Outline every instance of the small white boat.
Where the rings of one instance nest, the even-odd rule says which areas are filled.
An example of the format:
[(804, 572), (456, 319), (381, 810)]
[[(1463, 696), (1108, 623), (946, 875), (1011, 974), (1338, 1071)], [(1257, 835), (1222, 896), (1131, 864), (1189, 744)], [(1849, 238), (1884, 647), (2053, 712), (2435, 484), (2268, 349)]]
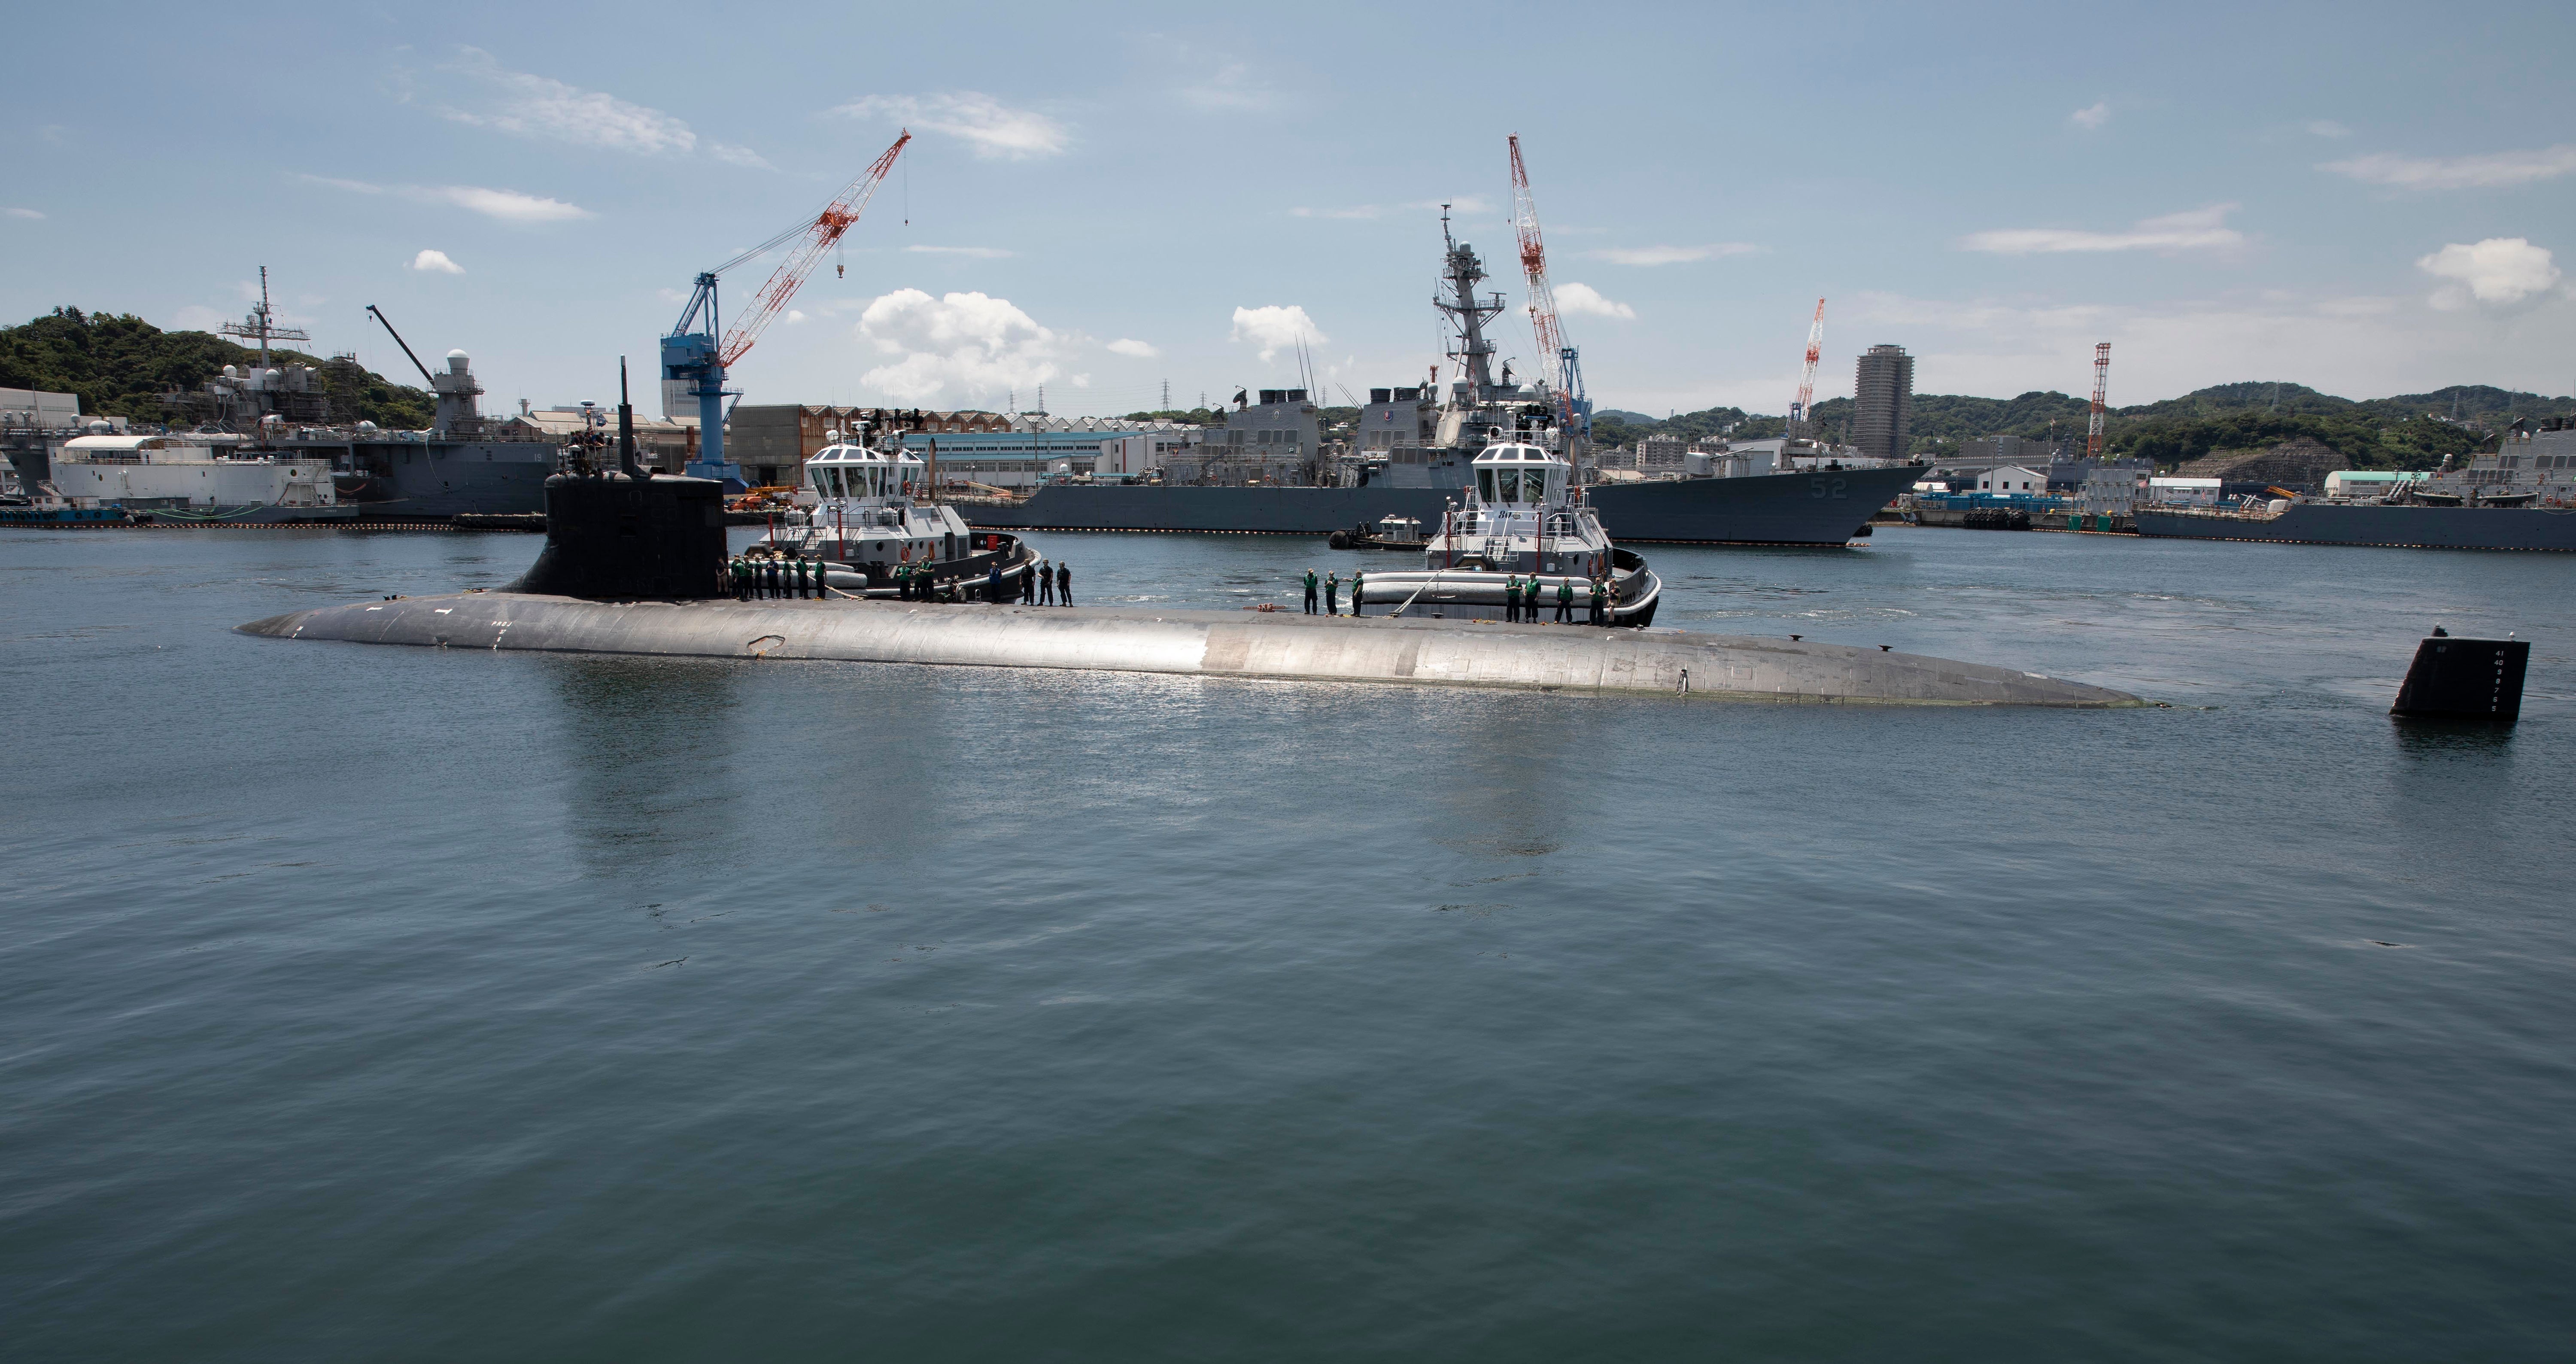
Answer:
[(1552, 426), (1509, 433), (1497, 426), (1472, 464), (1464, 501), (1449, 506), (1438, 533), (1424, 547), (1425, 566), (1421, 571), (1367, 572), (1354, 596), (1354, 613), (1477, 619), (1552, 622), (1560, 619), (1560, 586), (1572, 589), (1571, 621), (1592, 623), (1594, 588), (1600, 587), (1605, 625), (1640, 627), (1652, 623), (1661, 584), (1638, 554), (1614, 546), (1594, 512), (1570, 486), (1571, 465), (1558, 451), (1558, 433)]

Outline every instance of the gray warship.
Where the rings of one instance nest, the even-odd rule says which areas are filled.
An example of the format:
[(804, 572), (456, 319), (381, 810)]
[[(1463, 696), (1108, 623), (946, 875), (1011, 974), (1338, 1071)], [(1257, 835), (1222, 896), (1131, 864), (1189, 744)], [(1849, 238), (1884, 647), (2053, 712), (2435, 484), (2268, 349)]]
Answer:
[(2497, 452), (2473, 455), (2467, 465), (2401, 484), (2383, 497), (2261, 498), (2228, 508), (2137, 507), (2136, 532), (2145, 537), (2384, 547), (2576, 552), (2576, 418), (2546, 418), (2535, 431), (2519, 423), (2501, 436)]
[(189, 435), (213, 443), (232, 457), (264, 456), (328, 462), (338, 504), (367, 521), (446, 522), (459, 515), (542, 516), (545, 479), (562, 468), (563, 449), (553, 440), (520, 438), (480, 415), (477, 399), (484, 393), (463, 350), (448, 351), (443, 372), (433, 374), (376, 308), (368, 308), (417, 368), (436, 399), (432, 426), (424, 431), (383, 430), (371, 421), (340, 421), (313, 367), (271, 356), (274, 342), (311, 340), (305, 331), (278, 325), (268, 303), (264, 266), (261, 299), (242, 320), (219, 329), (256, 347), (259, 358), (249, 367), (229, 366), (195, 391), (166, 393), (162, 398)]
[[(1488, 275), (1473, 245), (1456, 240), (1445, 214), (1443, 270), (1433, 304), (1449, 322), (1455, 376), (1446, 387), (1375, 388), (1363, 416), (1363, 438), (1386, 427), (1385, 459), (1369, 461), (1357, 486), (1195, 486), (1181, 483), (1049, 482), (1026, 498), (961, 501), (958, 508), (977, 526), (1016, 529), (1327, 534), (1398, 517), (1436, 525), (1465, 488), (1486, 431), (1563, 422), (1579, 465), (1590, 404), (1546, 382), (1515, 383), (1484, 328), (1504, 307), (1501, 294), (1476, 291)], [(1817, 457), (1801, 469), (1756, 471), (1729, 461), (1705, 476), (1594, 484), (1584, 493), (1607, 533), (1619, 541), (1841, 547), (1865, 531), (1872, 514), (1909, 489), (1921, 471), (1911, 464), (1866, 468)], [(1277, 398), (1304, 402), (1305, 390), (1280, 390)]]

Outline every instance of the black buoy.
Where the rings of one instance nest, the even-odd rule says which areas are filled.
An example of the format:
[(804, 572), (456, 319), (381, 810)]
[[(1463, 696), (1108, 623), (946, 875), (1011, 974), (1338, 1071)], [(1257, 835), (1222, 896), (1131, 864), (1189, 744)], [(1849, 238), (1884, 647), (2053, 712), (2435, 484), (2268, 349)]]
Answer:
[(2421, 641), (2390, 715), (2409, 718), (2473, 720), (2512, 724), (2518, 717), (2530, 647), (2528, 641), (2481, 639), (2452, 636), (2438, 625), (2430, 636)]
[(636, 460), (624, 367), (621, 360), (620, 471), (614, 474), (556, 474), (545, 483), (547, 542), (528, 572), (503, 591), (604, 600), (692, 600), (724, 596), (725, 531), (720, 483), (706, 478), (658, 477)]

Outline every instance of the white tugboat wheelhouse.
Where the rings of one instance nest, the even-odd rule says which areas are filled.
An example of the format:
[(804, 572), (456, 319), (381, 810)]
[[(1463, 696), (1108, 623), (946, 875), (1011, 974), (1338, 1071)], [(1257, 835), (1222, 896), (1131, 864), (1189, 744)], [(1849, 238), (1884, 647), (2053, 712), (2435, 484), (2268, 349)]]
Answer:
[(823, 561), (828, 586), (855, 595), (925, 597), (954, 589), (960, 595), (981, 599), (995, 586), (996, 571), (1003, 600), (1015, 600), (1034, 555), (1011, 534), (971, 529), (953, 507), (920, 498), (928, 483), (926, 462), (888, 438), (880, 449), (836, 433), (833, 442), (804, 461), (810, 504), (754, 542), (752, 554), (774, 553)]

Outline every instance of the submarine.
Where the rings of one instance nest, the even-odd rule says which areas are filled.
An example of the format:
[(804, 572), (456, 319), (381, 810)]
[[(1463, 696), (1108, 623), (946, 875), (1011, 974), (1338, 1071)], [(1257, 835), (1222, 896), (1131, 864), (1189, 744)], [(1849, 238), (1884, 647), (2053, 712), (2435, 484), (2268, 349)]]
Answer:
[(728, 592), (721, 486), (712, 480), (661, 475), (634, 462), (624, 403), (618, 468), (558, 474), (547, 482), (547, 541), (527, 573), (503, 589), (307, 608), (240, 625), (240, 633), (283, 640), (636, 656), (816, 660), (1535, 689), (1814, 703), (2119, 708), (2151, 704), (2127, 693), (2023, 671), (1878, 649), (1771, 638), (1444, 619), (1313, 617), (1293, 613), (912, 602), (851, 598), (737, 601)]

